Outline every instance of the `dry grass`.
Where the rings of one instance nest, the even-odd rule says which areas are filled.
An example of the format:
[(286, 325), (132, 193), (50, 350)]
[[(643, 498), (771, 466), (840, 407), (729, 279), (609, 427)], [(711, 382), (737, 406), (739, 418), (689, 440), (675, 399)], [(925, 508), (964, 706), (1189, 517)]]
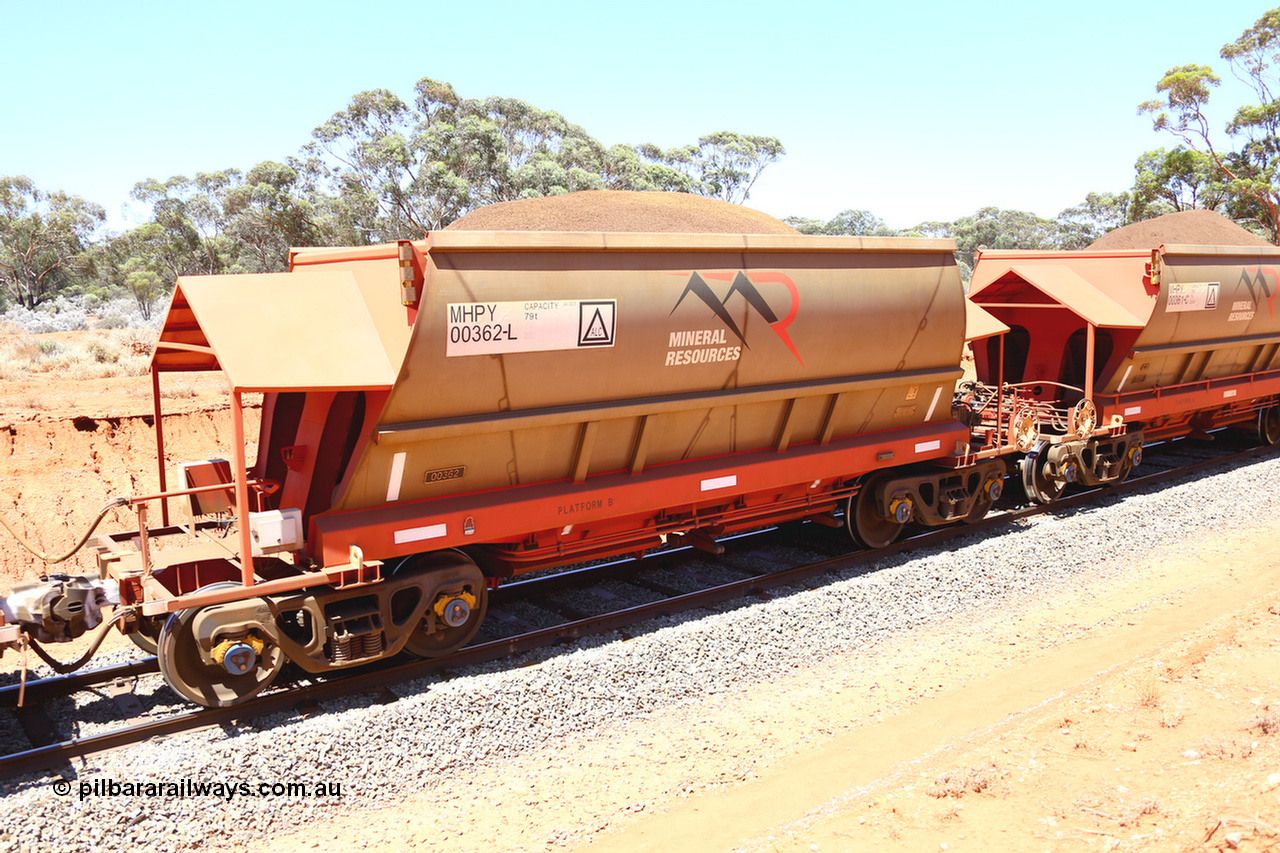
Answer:
[(1247, 759), (1252, 755), (1253, 749), (1251, 745), (1238, 743), (1234, 739), (1229, 741), (1204, 741), (1195, 749), (1203, 758), (1224, 760), (1229, 759)]
[[(154, 331), (121, 329), (108, 332), (82, 333), (74, 337), (47, 335), (16, 334), (0, 337), (0, 380), (19, 380), (35, 374), (56, 374), (61, 378), (85, 380), (145, 374), (149, 365), (148, 345), (144, 343), (154, 336)], [(141, 340), (145, 346), (137, 346)]]
[(1086, 805), (1077, 798), (1076, 807), (1082, 811), (1115, 823), (1122, 827), (1134, 825), (1145, 815), (1159, 815), (1165, 813), (1158, 799), (1151, 797), (1145, 797), (1134, 802), (1121, 804), (1120, 808), (1110, 811), (1104, 811), (1094, 806), (1102, 803)]
[(972, 767), (965, 771), (948, 771), (936, 778), (932, 786), (926, 791), (927, 795), (936, 798), (958, 798), (967, 793), (981, 793), (990, 789), (1000, 775), (997, 767), (993, 764), (982, 766)]
[(1163, 693), (1156, 678), (1152, 675), (1137, 684), (1137, 707), (1154, 710), (1160, 708), (1163, 700)]
[(162, 398), (176, 399), (189, 398), (193, 398), (199, 396), (199, 391), (192, 386), (183, 384), (183, 385), (162, 386), (160, 394)]
[(1151, 797), (1147, 797), (1127, 805), (1116, 818), (1121, 826), (1128, 826), (1138, 822), (1141, 817), (1148, 815), (1158, 815), (1163, 814), (1163, 809), (1158, 799)]
[(1262, 735), (1271, 735), (1280, 733), (1280, 711), (1269, 705), (1264, 705), (1261, 713), (1248, 723), (1246, 727), (1249, 731), (1254, 731)]

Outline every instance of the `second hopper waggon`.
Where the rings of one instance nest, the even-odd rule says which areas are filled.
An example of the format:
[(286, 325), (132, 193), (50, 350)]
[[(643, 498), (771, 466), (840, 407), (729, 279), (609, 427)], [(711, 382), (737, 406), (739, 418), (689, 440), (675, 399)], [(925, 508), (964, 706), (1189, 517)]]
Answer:
[[(177, 692), (202, 705), (234, 705), (267, 687), (287, 659), (314, 673), (359, 664), (400, 652), (432, 657), (458, 648), (476, 634), (491, 587), (520, 572), (680, 542), (715, 551), (720, 534), (797, 518), (842, 525), (867, 546), (890, 542), (910, 519), (932, 524), (981, 516), (998, 495), (1005, 467), (997, 453), (973, 453), (969, 427), (951, 417), (968, 309), (949, 241), (747, 235), (545, 232), (436, 232), (425, 239), (365, 248), (294, 251), (289, 274), (180, 278), (153, 357), (160, 492), (130, 499), (139, 514), (139, 531), (99, 538), (102, 589), (127, 608), (123, 626), (139, 643), (156, 647), (162, 673)], [(234, 458), (183, 463), (172, 483), (166, 470), (159, 390), (163, 373), (220, 370), (231, 388)], [(253, 454), (244, 429), (244, 408), (261, 393), (262, 419)], [(229, 536), (198, 537), (208, 526)]]
[(1008, 332), (974, 347), (978, 378), (971, 388), (983, 402), (999, 398), (1013, 422), (1022, 454), (1017, 464), (1028, 496), (1044, 502), (1054, 499), (1071, 481), (1092, 485), (1123, 479), (1140, 458), (1143, 440), (1205, 435), (1212, 428), (1254, 423), (1264, 444), (1280, 442), (1280, 321), (1273, 304), (1280, 285), (1280, 249), (1266, 246), (1235, 247), (1167, 245), (1145, 249), (1062, 251), (981, 251), (970, 288), (970, 298), (1008, 326)]

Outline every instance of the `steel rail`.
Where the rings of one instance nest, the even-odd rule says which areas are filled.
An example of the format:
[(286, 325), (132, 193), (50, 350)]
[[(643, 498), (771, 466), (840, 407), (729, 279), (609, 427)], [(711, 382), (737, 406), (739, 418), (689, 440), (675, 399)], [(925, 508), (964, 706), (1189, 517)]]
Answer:
[[(932, 530), (874, 551), (857, 551), (805, 564), (747, 577), (656, 601), (628, 607), (505, 638), (476, 644), (440, 658), (362, 667), (252, 699), (228, 708), (206, 708), (47, 746), (29, 749), (0, 758), (0, 778), (41, 770), (62, 768), (73, 774), (69, 761), (158, 737), (285, 712), (358, 693), (374, 693), (446, 670), (505, 658), (568, 641), (633, 625), (655, 618), (764, 592), (769, 588), (792, 585), (812, 577), (853, 568), (900, 553), (936, 546), (956, 537), (1009, 524), (1028, 517), (1089, 504), (1102, 493), (1121, 494), (1211, 467), (1244, 461), (1274, 453), (1274, 448), (1260, 447), (1206, 459), (1060, 498), (1049, 504), (1019, 508), (991, 515), (976, 523), (953, 525)], [(616, 566), (602, 565), (574, 571), (587, 573)], [(534, 585), (536, 578), (511, 586)], [(550, 581), (568, 573), (547, 576)], [(641, 567), (644, 561), (627, 560)]]

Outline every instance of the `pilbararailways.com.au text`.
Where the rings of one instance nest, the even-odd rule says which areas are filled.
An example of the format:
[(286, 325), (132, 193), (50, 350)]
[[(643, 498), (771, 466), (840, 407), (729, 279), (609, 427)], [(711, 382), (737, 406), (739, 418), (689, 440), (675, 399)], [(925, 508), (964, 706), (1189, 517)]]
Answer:
[[(256, 784), (245, 782), (207, 782), (188, 778), (177, 781), (124, 781), (101, 778), (76, 782), (75, 790), (80, 800), (96, 797), (188, 798), (215, 797), (229, 802), (238, 797), (290, 797), (295, 798), (338, 797), (342, 796), (341, 783), (335, 781), (305, 782), (263, 782)], [(72, 782), (58, 779), (53, 785), (56, 794), (63, 796), (71, 794), (73, 789)]]

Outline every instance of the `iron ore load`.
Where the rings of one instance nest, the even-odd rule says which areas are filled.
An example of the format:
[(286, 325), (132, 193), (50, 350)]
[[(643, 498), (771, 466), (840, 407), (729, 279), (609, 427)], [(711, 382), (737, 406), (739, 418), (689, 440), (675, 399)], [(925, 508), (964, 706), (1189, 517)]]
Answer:
[[(97, 577), (56, 576), (20, 585), (0, 601), (0, 646), (67, 640), (114, 624), (156, 654), (167, 684), (194, 703), (235, 705), (268, 687), (287, 659), (316, 674), (401, 653), (432, 658), (459, 649), (479, 630), (490, 589), (521, 572), (683, 543), (718, 554), (723, 534), (796, 519), (844, 528), (865, 548), (889, 544), (912, 522), (930, 525), (979, 520), (1000, 496), (1007, 473), (1017, 469), (1032, 500), (1051, 501), (1070, 482), (1117, 482), (1140, 460), (1143, 440), (1256, 418), (1273, 443), (1278, 332), (1254, 292), (1279, 258), (1270, 249), (1243, 256), (1224, 249), (1088, 255), (983, 253), (966, 300), (949, 240), (805, 237), (760, 214), (734, 220), (729, 206), (698, 198), (707, 233), (636, 226), (637, 205), (676, 206), (667, 195), (600, 194), (601, 207), (630, 214), (608, 221), (581, 218), (576, 195), (528, 207), (579, 230), (444, 229), (417, 240), (362, 248), (294, 250), (288, 273), (179, 278), (152, 360), (159, 492), (120, 500), (137, 510), (137, 530), (96, 537)], [(233, 459), (196, 460), (165, 470), (161, 374), (219, 370), (231, 389)], [(260, 435), (244, 434), (246, 395), (263, 395)], [(966, 339), (977, 356), (977, 378), (958, 384)]]

